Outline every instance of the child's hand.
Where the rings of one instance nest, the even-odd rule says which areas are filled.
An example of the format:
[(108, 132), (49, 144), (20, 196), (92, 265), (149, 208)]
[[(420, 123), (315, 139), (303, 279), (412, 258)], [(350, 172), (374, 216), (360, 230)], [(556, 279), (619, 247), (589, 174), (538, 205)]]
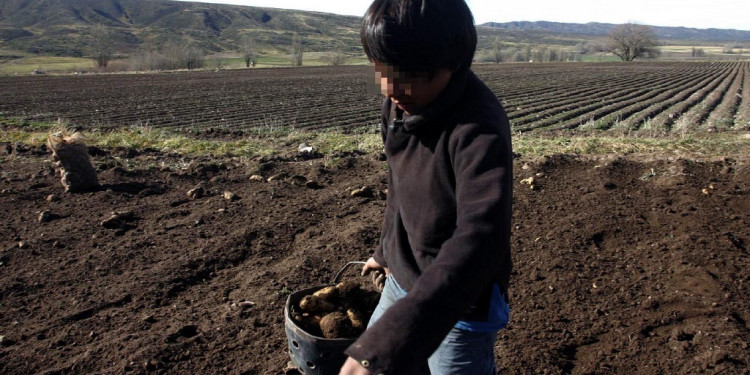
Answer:
[(370, 257), (366, 262), (362, 269), (362, 275), (372, 274), (371, 277), (373, 282), (378, 290), (382, 292), (385, 282), (386, 277), (390, 274), (389, 268), (384, 267), (377, 262), (374, 258)]
[(340, 370), (339, 375), (371, 375), (372, 373), (363, 367), (361, 365), (358, 361), (350, 357), (348, 357), (346, 361)]

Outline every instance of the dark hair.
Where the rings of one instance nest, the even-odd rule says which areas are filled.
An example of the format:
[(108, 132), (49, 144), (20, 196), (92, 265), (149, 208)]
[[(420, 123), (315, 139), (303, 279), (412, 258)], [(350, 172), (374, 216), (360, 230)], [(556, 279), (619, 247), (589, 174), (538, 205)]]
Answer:
[(361, 30), (361, 41), (365, 52), (370, 60), (392, 65), (404, 72), (423, 72), (431, 75), (439, 69), (444, 68), (456, 71), (462, 68), (469, 69), (476, 49), (477, 37), (472, 14), (464, 0), (375, 0), (368, 9), (363, 20)]

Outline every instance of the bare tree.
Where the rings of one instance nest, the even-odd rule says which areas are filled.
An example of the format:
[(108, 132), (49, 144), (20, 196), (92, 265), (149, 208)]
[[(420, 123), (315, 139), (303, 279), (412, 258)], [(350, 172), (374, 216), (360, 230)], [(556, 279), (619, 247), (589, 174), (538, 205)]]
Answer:
[(533, 50), (533, 46), (531, 45), (526, 45), (524, 49), (523, 56), (524, 54), (524, 60), (528, 62), (533, 62), (533, 58), (532, 54)]
[(533, 60), (536, 62), (549, 62), (548, 47), (544, 46), (541, 46), (534, 50), (533, 56)]
[(348, 60), (348, 56), (341, 52), (332, 52), (322, 56), (321, 60), (328, 63), (329, 65), (336, 66), (344, 65)]
[(295, 33), (293, 37), (292, 44), (292, 51), (291, 66), (302, 66), (303, 58), (303, 53), (304, 53), (302, 44), (302, 40), (299, 35)]
[(240, 47), (242, 55), (244, 59), (245, 63), (248, 68), (255, 65), (255, 53), (256, 47), (254, 39), (249, 35), (245, 35), (242, 39)]
[(92, 58), (96, 63), (98, 69), (103, 70), (105, 69), (112, 58), (114, 49), (113, 44), (112, 31), (103, 25), (95, 25), (91, 30), (89, 47)]
[(162, 50), (161, 54), (165, 62), (165, 69), (173, 70), (176, 69), (190, 69), (203, 68), (205, 61), (203, 51), (188, 40), (183, 40), (178, 42), (174, 41), (167, 43)]
[(632, 61), (638, 58), (657, 58), (660, 54), (660, 50), (657, 48), (658, 42), (656, 35), (651, 27), (632, 23), (627, 23), (613, 28), (609, 35), (608, 51), (621, 58), (622, 61)]
[(496, 36), (493, 40), (492, 45), (492, 50), (491, 50), (493, 60), (495, 63), (499, 63), (503, 61), (502, 54), (502, 43), (499, 37)]
[(190, 70), (204, 67), (205, 57), (202, 50), (199, 47), (188, 41), (183, 44), (184, 53), (183, 58), (184, 64), (186, 68)]

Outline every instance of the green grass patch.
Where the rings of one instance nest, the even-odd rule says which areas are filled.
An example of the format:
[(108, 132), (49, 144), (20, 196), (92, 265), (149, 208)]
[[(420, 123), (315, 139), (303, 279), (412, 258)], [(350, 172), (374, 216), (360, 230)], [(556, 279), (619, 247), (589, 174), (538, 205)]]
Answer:
[[(193, 135), (146, 127), (130, 127), (111, 131), (102, 132), (94, 130), (83, 132), (89, 145), (108, 148), (154, 149), (169, 153), (199, 156), (217, 156), (230, 155), (251, 157), (296, 152), (298, 144), (307, 143), (325, 155), (348, 152), (378, 153), (383, 148), (379, 132), (374, 129), (353, 133), (335, 129), (322, 131), (307, 131), (288, 128), (254, 132), (248, 132), (246, 136), (235, 139), (208, 139)], [(590, 134), (570, 136), (527, 133), (518, 133), (513, 136), (514, 151), (524, 156), (541, 156), (557, 154), (602, 155), (611, 154), (662, 154), (681, 157), (716, 157), (738, 155), (750, 155), (750, 137), (744, 132), (692, 133), (655, 137), (640, 135), (604, 135), (592, 130)], [(67, 124), (57, 123), (33, 123), (19, 119), (0, 118), (0, 142), (19, 142), (32, 145), (39, 145), (45, 143), (48, 135), (65, 128)]]
[(728, 132), (709, 134), (696, 133), (663, 137), (634, 136), (630, 135), (618, 136), (599, 135), (593, 133), (589, 135), (565, 136), (548, 136), (536, 134), (524, 133), (513, 137), (514, 151), (524, 156), (540, 156), (558, 154), (602, 155), (613, 154), (663, 154), (682, 157), (714, 157), (736, 155), (750, 155), (750, 139), (745, 132)]
[(92, 69), (94, 66), (93, 60), (86, 58), (47, 56), (29, 56), (16, 59), (0, 64), (0, 74), (31, 74), (34, 70), (38, 70), (49, 73), (62, 73), (76, 71), (82, 71)]

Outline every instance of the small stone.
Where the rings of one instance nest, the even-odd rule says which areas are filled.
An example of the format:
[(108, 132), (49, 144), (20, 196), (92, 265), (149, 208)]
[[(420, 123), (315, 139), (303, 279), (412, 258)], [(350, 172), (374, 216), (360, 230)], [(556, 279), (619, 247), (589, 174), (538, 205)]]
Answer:
[(523, 184), (533, 185), (533, 184), (535, 180), (533, 176), (519, 181)]
[(298, 147), (298, 152), (303, 153), (310, 153), (314, 151), (314, 147), (311, 146), (306, 143), (301, 143)]
[(362, 187), (351, 192), (351, 196), (353, 197), (372, 198), (373, 196), (373, 192), (372, 188), (365, 186)]
[(0, 346), (3, 347), (11, 346), (15, 344), (15, 341), (14, 341), (10, 339), (5, 336), (0, 335)]
[(265, 179), (261, 176), (256, 174), (252, 175), (249, 178), (250, 181), (254, 181), (263, 182), (264, 180)]
[(38, 222), (41, 223), (45, 223), (50, 221), (54, 218), (54, 214), (53, 214), (49, 211), (46, 210), (41, 212), (40, 213), (38, 217)]
[(322, 188), (322, 184), (321, 186), (317, 181), (311, 180), (309, 180), (305, 182), (305, 186), (308, 188), (313, 189), (318, 189)]
[(144, 368), (147, 370), (152, 371), (158, 369), (160, 364), (159, 363), (157, 360), (151, 359), (153, 360), (145, 361), (144, 364)]
[(243, 309), (248, 309), (253, 307), (254, 305), (255, 307), (255, 302), (247, 301), (243, 301), (239, 303), (238, 306)]
[(135, 214), (131, 211), (124, 211), (122, 212), (113, 212), (111, 216), (100, 223), (101, 226), (108, 229), (119, 229), (123, 227), (125, 222), (133, 220), (135, 218)]
[(299, 175), (294, 175), (291, 177), (293, 184), (294, 184), (298, 186), (304, 186), (308, 180), (305, 176)]
[(198, 199), (204, 196), (205, 194), (205, 189), (202, 187), (197, 187), (193, 189), (192, 189), (187, 192), (187, 196), (191, 199)]
[(58, 196), (55, 194), (49, 194), (45, 199), (46, 201), (51, 202), (56, 202), (60, 200), (59, 196)]
[(25, 249), (29, 247), (29, 246), (26, 242), (22, 241), (21, 241), (19, 242), (18, 243), (18, 247), (21, 249)]
[(276, 180), (280, 180), (288, 176), (288, 174), (283, 172), (272, 176), (267, 179), (268, 182), (271, 182)]
[(233, 201), (238, 200), (239, 198), (236, 193), (229, 191), (225, 191), (223, 194), (223, 196), (226, 200)]

